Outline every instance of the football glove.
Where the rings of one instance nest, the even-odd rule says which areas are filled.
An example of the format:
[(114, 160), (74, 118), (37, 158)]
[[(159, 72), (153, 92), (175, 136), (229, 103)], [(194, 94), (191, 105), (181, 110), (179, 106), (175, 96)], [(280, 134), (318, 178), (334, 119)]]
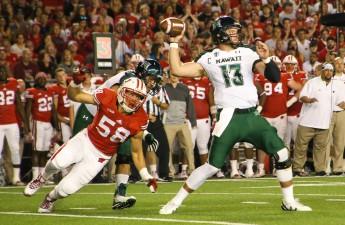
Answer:
[(158, 187), (157, 180), (154, 178), (150, 179), (149, 178), (147, 185), (152, 193), (155, 193)]
[(157, 139), (155, 139), (155, 138), (151, 133), (147, 132), (144, 138), (144, 140), (147, 146), (147, 151), (154, 152), (156, 152), (159, 146), (159, 143)]

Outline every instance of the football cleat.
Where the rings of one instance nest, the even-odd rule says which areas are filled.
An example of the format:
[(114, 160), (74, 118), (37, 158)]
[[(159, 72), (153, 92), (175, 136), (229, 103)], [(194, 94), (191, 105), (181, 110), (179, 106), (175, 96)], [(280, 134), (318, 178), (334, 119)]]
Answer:
[(251, 178), (254, 177), (254, 173), (253, 170), (249, 169), (246, 169), (244, 176), (247, 178)]
[(122, 209), (129, 208), (134, 206), (136, 202), (136, 198), (133, 196), (126, 197), (124, 196), (117, 195), (113, 200), (112, 209)]
[(216, 173), (216, 177), (219, 178), (225, 178), (225, 177), (224, 173), (220, 170)]
[(287, 202), (284, 200), (283, 200), (281, 205), (281, 209), (285, 211), (311, 211), (313, 210), (309, 207), (300, 203), (298, 199), (296, 199), (292, 202)]
[(265, 175), (265, 170), (260, 170), (259, 168), (258, 172), (253, 176), (256, 178), (265, 177), (266, 173)]
[(28, 183), (24, 190), (24, 195), (27, 196), (31, 196), (35, 194), (45, 183), (47, 181), (41, 176), (43, 175), (39, 175), (39, 176)]
[(53, 210), (54, 205), (54, 201), (49, 199), (48, 195), (48, 193), (38, 209), (38, 212), (41, 213), (51, 213)]
[(171, 201), (170, 201), (160, 209), (159, 214), (166, 215), (168, 215), (174, 213), (176, 210), (180, 205), (177, 204)]

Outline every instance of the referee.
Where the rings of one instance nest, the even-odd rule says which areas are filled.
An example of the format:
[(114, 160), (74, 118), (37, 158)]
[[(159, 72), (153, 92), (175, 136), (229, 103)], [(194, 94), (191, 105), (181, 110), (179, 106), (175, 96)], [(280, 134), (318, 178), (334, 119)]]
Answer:
[(169, 98), (164, 87), (162, 87), (157, 95), (146, 101), (144, 105), (144, 109), (149, 116), (149, 122), (147, 130), (154, 135), (154, 137), (159, 141), (159, 146), (156, 153), (159, 159), (158, 164), (158, 173), (156, 167), (156, 160), (154, 154), (147, 152), (147, 156), (150, 167), (151, 172), (154, 177), (155, 173), (164, 181), (168, 181), (168, 182), (172, 181), (172, 177), (169, 177), (169, 166), (168, 168), (169, 160), (169, 146), (167, 138), (164, 127), (162, 121), (162, 110), (166, 110), (169, 106), (170, 102)]

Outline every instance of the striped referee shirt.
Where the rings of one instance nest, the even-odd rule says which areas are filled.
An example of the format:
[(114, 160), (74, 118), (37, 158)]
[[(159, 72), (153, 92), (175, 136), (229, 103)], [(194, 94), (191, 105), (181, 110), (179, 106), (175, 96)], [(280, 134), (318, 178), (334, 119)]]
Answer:
[[(151, 98), (147, 100), (146, 101), (144, 104), (144, 109), (150, 116), (150, 114), (160, 118), (162, 118), (162, 112), (161, 108), (152, 102), (152, 98)], [(154, 96), (157, 97), (161, 103), (165, 103), (170, 104), (170, 100), (167, 93), (166, 92), (165, 87), (162, 87), (159, 92)]]

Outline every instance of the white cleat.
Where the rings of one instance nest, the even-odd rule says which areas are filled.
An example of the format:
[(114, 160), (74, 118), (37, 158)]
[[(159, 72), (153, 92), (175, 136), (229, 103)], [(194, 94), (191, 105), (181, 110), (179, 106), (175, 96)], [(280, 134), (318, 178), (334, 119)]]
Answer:
[(259, 168), (258, 172), (253, 176), (256, 178), (265, 177), (266, 173), (265, 175), (265, 170), (260, 170)]
[(308, 206), (304, 205), (301, 203), (300, 203), (298, 199), (294, 199), (296, 200), (292, 202), (287, 202), (283, 200), (281, 206), (282, 210), (287, 211), (312, 211), (312, 209)]
[(224, 173), (220, 170), (216, 173), (216, 177), (219, 178), (225, 178), (225, 177)]
[(121, 209), (130, 208), (134, 206), (136, 202), (136, 198), (133, 196), (129, 196), (127, 197), (118, 195), (113, 199), (112, 209)]
[(44, 185), (46, 181), (42, 176), (43, 175), (39, 175), (39, 176), (28, 183), (24, 190), (24, 195), (29, 197), (33, 195)]
[(54, 205), (54, 201), (50, 200), (49, 201), (48, 195), (48, 193), (38, 209), (38, 212), (41, 213), (51, 213), (53, 210)]
[(160, 209), (159, 214), (164, 215), (168, 215), (174, 213), (176, 210), (180, 205), (178, 205), (175, 203), (171, 201), (170, 201)]

